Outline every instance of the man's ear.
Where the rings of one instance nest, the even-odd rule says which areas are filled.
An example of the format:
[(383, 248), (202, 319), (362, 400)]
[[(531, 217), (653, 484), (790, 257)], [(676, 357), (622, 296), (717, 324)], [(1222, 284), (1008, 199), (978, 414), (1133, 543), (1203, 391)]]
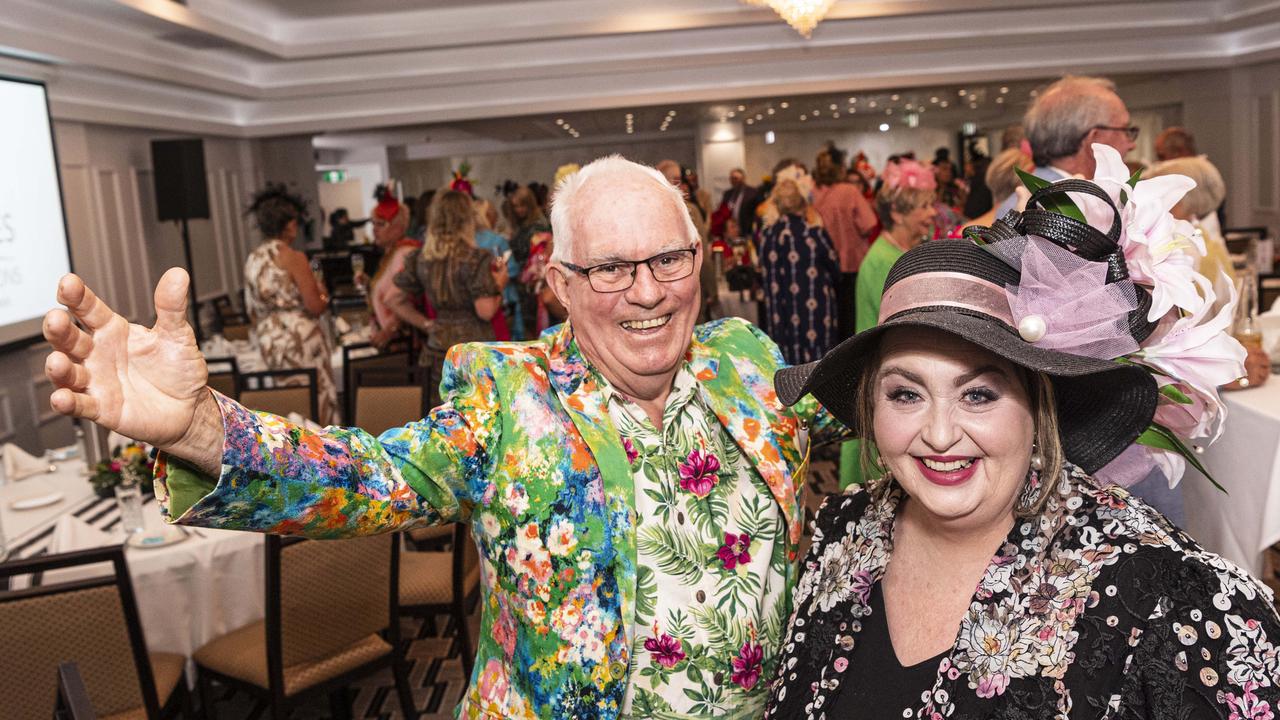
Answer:
[(557, 264), (552, 263), (547, 267), (546, 278), (551, 288), (557, 299), (567, 312), (570, 310), (570, 305), (568, 289), (568, 283), (564, 269)]

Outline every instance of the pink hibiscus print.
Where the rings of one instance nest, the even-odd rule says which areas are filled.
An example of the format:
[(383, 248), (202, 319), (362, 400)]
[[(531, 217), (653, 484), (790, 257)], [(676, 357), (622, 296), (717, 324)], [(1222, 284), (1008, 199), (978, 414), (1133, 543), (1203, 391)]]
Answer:
[(634, 463), (639, 456), (639, 453), (632, 442), (629, 438), (623, 438), (623, 445), (629, 463)]
[(717, 552), (717, 556), (723, 564), (724, 569), (732, 571), (740, 564), (746, 564), (750, 562), (751, 556), (748, 550), (751, 540), (750, 534), (744, 533), (737, 535), (731, 533), (726, 533), (724, 543)]
[(738, 656), (732, 660), (732, 681), (747, 690), (752, 689), (760, 679), (762, 673), (763, 647), (748, 640), (742, 647)]
[[(686, 657), (678, 641), (668, 634), (662, 633), (645, 640), (644, 645), (645, 650), (651, 653), (654, 661), (669, 670)], [(657, 633), (656, 624), (653, 631)]]
[(720, 468), (720, 462), (714, 454), (707, 453), (694, 449), (678, 469), (680, 477), (680, 487), (692, 493), (699, 498), (703, 498), (708, 495), (718, 481), (717, 472)]

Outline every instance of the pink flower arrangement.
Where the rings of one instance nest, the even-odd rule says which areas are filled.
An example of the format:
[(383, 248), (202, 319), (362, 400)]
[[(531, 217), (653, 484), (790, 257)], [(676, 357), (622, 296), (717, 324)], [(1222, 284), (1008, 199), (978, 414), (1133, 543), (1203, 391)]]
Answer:
[[(1220, 434), (1226, 411), (1217, 389), (1244, 375), (1245, 350), (1229, 333), (1236, 302), (1235, 295), (1215, 314), (1214, 282), (1196, 270), (1198, 259), (1206, 253), (1203, 239), (1190, 223), (1173, 218), (1170, 210), (1196, 185), (1189, 177), (1170, 175), (1132, 182), (1119, 153), (1109, 145), (1093, 144), (1097, 169), (1092, 182), (1105, 192), (1120, 214), (1119, 244), (1132, 283), (1150, 292), (1152, 303), (1147, 319), (1159, 325), (1141, 345), (1126, 342), (1125, 321), (1132, 304), (1117, 292), (1118, 285), (1099, 284), (1102, 275), (1085, 268), (1066, 270), (1059, 258), (1026, 265), (1036, 259), (1034, 251), (1055, 253), (1041, 241), (1029, 239), (1023, 263), (1024, 281), (1009, 299), (1015, 317), (1037, 314), (1048, 321), (1049, 332), (1036, 345), (1078, 354), (1135, 363), (1151, 371), (1162, 388), (1152, 430), (1132, 449), (1098, 472), (1096, 477), (1127, 485), (1145, 474), (1142, 469), (1158, 465), (1173, 487), (1182, 476), (1186, 463), (1199, 464), (1184, 444), (1200, 438), (1212, 443)], [(1115, 221), (1115, 212), (1103, 199), (1080, 193), (1067, 193), (1087, 223), (1106, 233)]]
[(678, 640), (668, 634), (659, 633), (655, 623), (654, 629), (655, 637), (647, 638), (644, 642), (644, 649), (653, 655), (653, 660), (666, 669), (670, 669), (686, 658)]
[(731, 678), (734, 683), (747, 690), (752, 689), (760, 679), (762, 672), (763, 650), (762, 646), (751, 641), (747, 641), (741, 648), (738, 656), (731, 661), (732, 669)]
[(708, 453), (695, 449), (689, 454), (684, 462), (680, 464), (678, 471), (680, 478), (679, 484), (681, 488), (690, 492), (700, 499), (706, 497), (714, 487), (718, 481), (717, 473), (720, 468), (720, 462), (714, 454)]
[(916, 160), (905, 158), (895, 162), (889, 163), (882, 175), (884, 186), (891, 188), (903, 188), (932, 191), (936, 189), (936, 178), (932, 170)]
[(744, 533), (737, 535), (731, 533), (726, 533), (724, 543), (717, 552), (717, 557), (722, 563), (724, 569), (732, 571), (740, 564), (750, 563), (751, 556), (748, 550), (751, 540), (750, 534)]

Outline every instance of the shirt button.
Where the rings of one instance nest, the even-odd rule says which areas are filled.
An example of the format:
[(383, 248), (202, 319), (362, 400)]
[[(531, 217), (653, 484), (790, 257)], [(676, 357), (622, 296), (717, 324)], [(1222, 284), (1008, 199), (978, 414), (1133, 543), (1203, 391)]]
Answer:
[(609, 664), (609, 675), (614, 680), (623, 680), (626, 676), (627, 664), (620, 661), (614, 661)]
[(699, 603), (706, 603), (706, 596), (704, 590), (699, 590), (696, 594), (696, 598)]

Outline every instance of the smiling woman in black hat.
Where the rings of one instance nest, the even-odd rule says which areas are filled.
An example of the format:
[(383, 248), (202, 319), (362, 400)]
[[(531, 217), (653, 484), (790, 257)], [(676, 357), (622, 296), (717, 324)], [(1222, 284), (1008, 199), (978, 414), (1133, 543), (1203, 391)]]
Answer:
[(791, 403), (810, 393), (865, 439), (865, 458), (880, 479), (825, 502), (800, 581), (767, 716), (771, 718), (1272, 718), (1280, 709), (1280, 626), (1269, 590), (1223, 559), (1205, 550), (1139, 499), (1090, 477), (1135, 444), (1175, 479), (1186, 461), (1199, 465), (1183, 440), (1212, 441), (1222, 417), (1215, 387), (1239, 376), (1243, 351), (1226, 335), (1223, 315), (1209, 316), (1211, 282), (1182, 268), (1199, 239), (1166, 215), (1184, 184), (1162, 180), (1128, 185), (1106, 155), (1094, 182), (1069, 181), (1033, 194), (1032, 210), (970, 233), (972, 239), (927, 243), (903, 255), (888, 276), (877, 326), (848, 339), (817, 362), (780, 371), (774, 381), (781, 400)]

